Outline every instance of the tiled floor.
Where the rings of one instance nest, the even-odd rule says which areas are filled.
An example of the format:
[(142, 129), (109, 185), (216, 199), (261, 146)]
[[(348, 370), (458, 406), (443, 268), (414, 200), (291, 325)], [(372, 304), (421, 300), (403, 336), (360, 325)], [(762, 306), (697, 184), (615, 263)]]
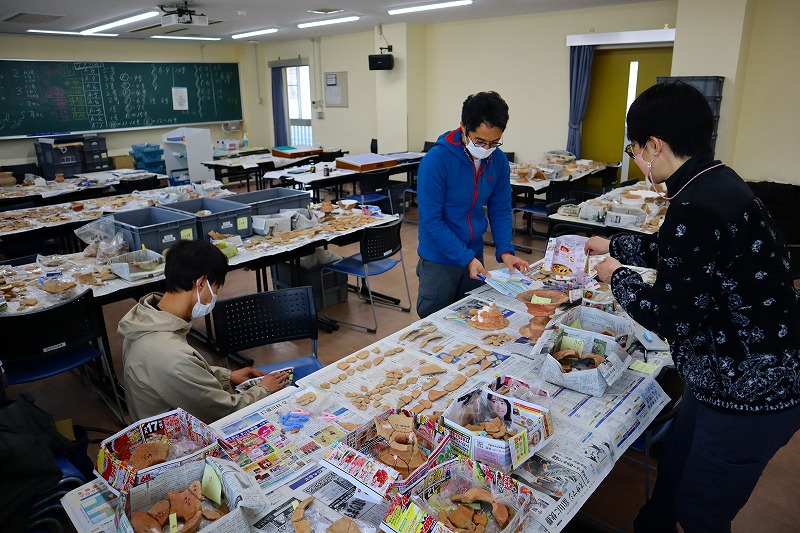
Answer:
[[(800, 439), (799, 433), (770, 463), (748, 504), (741, 512), (734, 523), (734, 532), (762, 532), (779, 533), (799, 530), (800, 511)], [(332, 334), (320, 332), (319, 344), (320, 358), (326, 365), (404, 327), (418, 318), (413, 310), (417, 292), (416, 263), (417, 225), (405, 224), (402, 231), (406, 261), (405, 266), (411, 288), (412, 311), (408, 313), (378, 306), (377, 310), (379, 324), (377, 336), (344, 326)], [(78, 382), (77, 378), (68, 374), (26, 386), (10, 387), (10, 395), (26, 392), (35, 398), (38, 405), (52, 414), (56, 419), (69, 418), (82, 425), (117, 429), (107, 408)], [(619, 531), (631, 531), (632, 521), (644, 499), (643, 470), (622, 460), (617, 463), (612, 472), (583, 508), (587, 514)], [(276, 362), (307, 354), (310, 342), (276, 344), (266, 349), (254, 349), (247, 353), (259, 364)], [(117, 372), (121, 376), (121, 337), (115, 332), (118, 321), (133, 305), (132, 299), (105, 306), (104, 312)], [(251, 271), (237, 270), (230, 274), (221, 294), (223, 299), (255, 290), (255, 276)], [(360, 302), (351, 291), (348, 301), (330, 308), (331, 315), (361, 321), (371, 320), (369, 305)], [(404, 295), (403, 280), (399, 267), (373, 280), (375, 290), (395, 295)], [(566, 529), (572, 532), (598, 531), (590, 522), (578, 516)], [(356, 252), (357, 244), (342, 248), (331, 247), (332, 251), (345, 255)], [(531, 261), (540, 257), (540, 252), (535, 255), (520, 254)], [(207, 355), (211, 363), (219, 363), (213, 355)], [(541, 247), (543, 242), (537, 239), (533, 245)], [(531, 240), (523, 236), (516, 236), (521, 241)], [(642, 459), (633, 452), (632, 457)]]

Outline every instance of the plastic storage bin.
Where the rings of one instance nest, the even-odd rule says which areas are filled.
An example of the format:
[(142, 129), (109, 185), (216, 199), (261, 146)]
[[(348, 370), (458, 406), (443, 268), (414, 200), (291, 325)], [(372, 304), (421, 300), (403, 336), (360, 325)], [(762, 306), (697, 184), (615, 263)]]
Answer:
[(239, 203), (250, 205), (252, 208), (252, 215), (266, 215), (279, 213), (281, 209), (285, 209), (302, 208), (307, 207), (311, 200), (311, 196), (309, 192), (280, 187), (252, 192), (239, 194), (225, 198), (228, 200)]
[[(228, 235), (237, 235), (244, 237), (252, 236), (251, 214), (252, 210), (250, 206), (222, 199), (206, 197), (173, 203), (162, 208), (194, 215), (196, 219), (198, 238), (211, 239), (208, 235), (209, 231), (214, 231)], [(206, 209), (212, 213), (208, 215), (198, 215), (197, 213)]]
[(161, 253), (181, 239), (192, 240), (196, 238), (197, 232), (196, 218), (185, 213), (181, 213), (158, 207), (145, 208), (119, 212), (114, 214), (114, 220), (115, 228), (122, 233), (124, 239), (128, 244), (131, 250), (139, 250), (143, 245), (149, 250)]
[(65, 178), (70, 178), (78, 174), (82, 173), (83, 169), (82, 165), (79, 161), (75, 163), (61, 164), (42, 163), (41, 165), (42, 177), (49, 180), (54, 179), (56, 174), (63, 174)]
[(104, 152), (107, 150), (106, 145), (106, 139), (103, 137), (86, 137), (83, 141), (83, 145), (84, 151), (99, 151)]

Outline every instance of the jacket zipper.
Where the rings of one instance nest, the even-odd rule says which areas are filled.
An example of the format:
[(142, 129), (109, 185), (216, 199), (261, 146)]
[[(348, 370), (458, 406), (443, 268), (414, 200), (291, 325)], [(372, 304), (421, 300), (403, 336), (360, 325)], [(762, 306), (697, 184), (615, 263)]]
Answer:
[(483, 170), (483, 160), (479, 165), (479, 170), (475, 170), (474, 162), (470, 159), (470, 164), (473, 170), (473, 183), (474, 187), (473, 198), (472, 203), (468, 212), (467, 220), (470, 231), (470, 242), (474, 236), (474, 230), (471, 221), (471, 213), (474, 206), (478, 197), (479, 192), (478, 183)]

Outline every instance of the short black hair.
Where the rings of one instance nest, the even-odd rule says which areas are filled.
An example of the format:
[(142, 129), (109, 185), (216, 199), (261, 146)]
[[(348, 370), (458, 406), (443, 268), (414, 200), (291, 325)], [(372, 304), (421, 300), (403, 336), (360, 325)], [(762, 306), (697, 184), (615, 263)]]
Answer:
[(485, 124), (490, 127), (496, 127), (504, 131), (509, 119), (508, 106), (499, 94), (493, 91), (481, 92), (467, 97), (463, 103), (462, 108), (461, 121), (468, 131), (475, 131), (481, 124)]
[(184, 292), (191, 290), (198, 279), (205, 276), (212, 285), (223, 285), (228, 269), (228, 259), (216, 246), (207, 241), (201, 240), (180, 240), (166, 251), (165, 277), (166, 281), (166, 291), (171, 293)]
[(628, 138), (643, 146), (651, 136), (666, 141), (675, 155), (679, 157), (690, 157), (711, 151), (714, 119), (710, 106), (704, 95), (693, 86), (679, 80), (656, 84), (641, 93), (631, 105), (627, 115)]

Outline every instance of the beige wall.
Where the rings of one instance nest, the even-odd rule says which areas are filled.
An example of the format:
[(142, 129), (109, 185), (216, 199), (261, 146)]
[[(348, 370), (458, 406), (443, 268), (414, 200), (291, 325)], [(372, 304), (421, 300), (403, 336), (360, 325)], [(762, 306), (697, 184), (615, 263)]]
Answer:
[(503, 141), (503, 149), (516, 152), (516, 161), (524, 161), (538, 157), (546, 150), (566, 148), (569, 98), (569, 50), (565, 43), (567, 35), (662, 28), (665, 23), (674, 28), (677, 1), (666, 1), (613, 7), (588, 9), (432, 25), (428, 26), (427, 39), (427, 140), (435, 140), (442, 132), (458, 127), (462, 102), (467, 95), (480, 91), (496, 90), (510, 106), (510, 120)]
[(735, 170), (743, 177), (750, 180), (768, 180), (800, 184), (800, 173), (797, 169), (797, 148), (800, 143), (800, 79), (800, 32), (797, 27), (800, 22), (800, 2), (793, 0), (757, 0), (753, 23), (752, 38), (749, 43), (749, 55), (744, 76), (735, 150), (730, 162)]
[[(75, 38), (0, 35), (0, 48), (3, 58), (10, 59), (73, 60), (102, 61), (133, 61), (236, 62), (240, 61), (241, 46), (229, 45), (208, 45), (192, 43), (169, 43), (168, 47), (162, 42)], [(110, 155), (126, 155), (133, 143), (151, 142), (161, 144), (162, 134), (174, 128), (163, 128), (105, 133)], [(32, 140), (0, 140), (0, 164), (18, 164), (37, 161)], [(240, 72), (243, 102), (243, 113), (246, 118), (251, 111), (252, 92), (251, 88), (252, 70), (240, 63)], [(210, 125), (212, 139), (231, 138), (231, 134), (225, 134), (219, 125)]]

